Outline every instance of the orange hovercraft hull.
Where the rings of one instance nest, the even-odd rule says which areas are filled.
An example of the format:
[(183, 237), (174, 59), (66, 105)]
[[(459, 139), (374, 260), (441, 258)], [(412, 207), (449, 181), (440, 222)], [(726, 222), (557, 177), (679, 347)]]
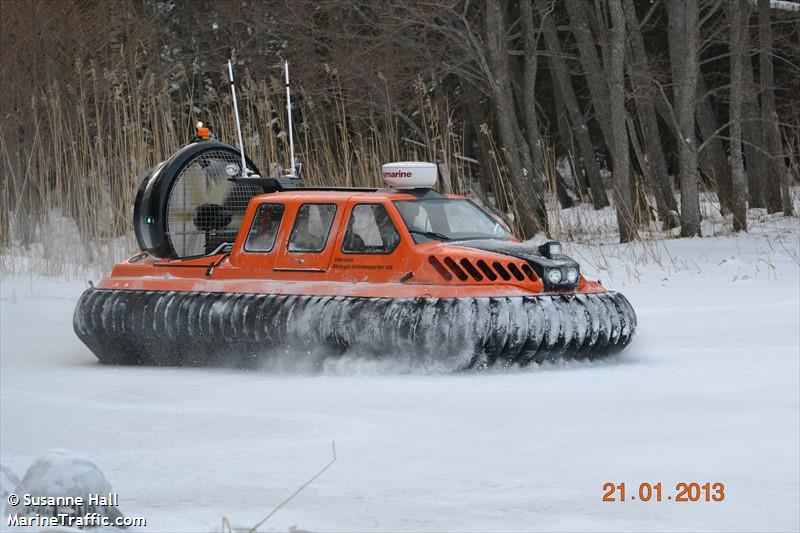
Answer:
[[(271, 279), (257, 279), (255, 271), (231, 265), (245, 258), (222, 256), (185, 261), (144, 260), (138, 263), (117, 265), (116, 273), (82, 295), (73, 318), (76, 333), (102, 362), (116, 364), (256, 366), (279, 353), (311, 354), (321, 359), (346, 353), (382, 358), (400, 356), (430, 360), (457, 360), (470, 369), (496, 365), (524, 365), (559, 359), (601, 358), (620, 351), (632, 340), (636, 327), (636, 316), (626, 297), (583, 278), (574, 290), (544, 292), (540, 278), (517, 280), (510, 272), (523, 272), (524, 260), (512, 256), (449, 245), (429, 245), (420, 247), (429, 258), (442, 257), (439, 266), (451, 281), (414, 283), (414, 278), (424, 278), (425, 266), (439, 276), (430, 259), (417, 264), (390, 266), (376, 261), (364, 265), (331, 259), (341, 267), (322, 272), (270, 271)], [(479, 283), (463, 268), (454, 272), (449, 267), (474, 263), (500, 270), (493, 284), (485, 274)], [(504, 282), (499, 273), (506, 273), (512, 280)], [(469, 276), (462, 282), (456, 274)]]
[[(74, 331), (102, 363), (119, 364), (255, 366), (279, 353), (313, 354), (321, 359), (348, 353), (378, 358), (397, 357), (460, 361), (459, 366), (521, 365), (563, 358), (597, 358), (618, 352), (630, 342), (636, 330), (636, 315), (625, 297), (581, 276), (578, 263), (561, 253), (561, 245), (544, 249), (529, 242), (517, 242), (507, 233), (496, 239), (452, 239), (437, 233), (416, 230), (401, 211), (417, 201), (433, 211), (444, 205), (490, 221), (490, 216), (463, 197), (441, 194), (431, 189), (304, 189), (277, 178), (229, 178), (240, 173), (239, 153), (227, 144), (210, 142), (190, 144), (154, 169), (143, 181), (136, 201), (134, 223), (142, 252), (116, 265), (110, 275), (81, 296), (74, 313)], [(325, 206), (327, 231), (318, 249), (293, 250), (293, 238), (309, 206)], [(365, 242), (354, 243), (352, 229), (358, 210), (380, 214), (383, 248), (367, 248)], [(270, 245), (255, 250), (249, 243), (269, 226)], [(414, 177), (419, 165), (392, 175)], [(201, 236), (192, 240), (180, 236), (193, 232)], [(185, 210), (175, 198), (191, 206)]]

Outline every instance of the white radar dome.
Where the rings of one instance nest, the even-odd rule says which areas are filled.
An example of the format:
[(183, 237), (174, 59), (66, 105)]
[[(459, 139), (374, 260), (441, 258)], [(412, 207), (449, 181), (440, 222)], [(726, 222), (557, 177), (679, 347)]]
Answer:
[(437, 177), (437, 167), (435, 164), (426, 162), (395, 162), (382, 165), (383, 178), (390, 187), (398, 189), (431, 188), (435, 185)]

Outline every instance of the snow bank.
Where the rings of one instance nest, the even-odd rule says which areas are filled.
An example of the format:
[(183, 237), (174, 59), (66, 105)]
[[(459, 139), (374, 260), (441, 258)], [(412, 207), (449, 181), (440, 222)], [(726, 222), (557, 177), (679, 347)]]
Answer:
[(57, 449), (48, 451), (34, 462), (28, 469), (25, 475), (17, 487), (17, 493), (47, 496), (57, 495), (68, 496), (86, 496), (93, 493), (106, 493), (111, 492), (111, 487), (103, 474), (94, 462), (86, 456), (66, 450)]
[(7, 497), (11, 492), (12, 494), (19, 483), (18, 477), (7, 467), (1, 464), (0, 465), (0, 508), (2, 508), (1, 504), (7, 500)]
[[(99, 468), (89, 457), (60, 448), (48, 451), (34, 461), (13, 491), (20, 499), (20, 503), (13, 508), (14, 512), (25, 516), (57, 516), (60, 512), (82, 517), (95, 512), (110, 518), (123, 516), (111, 500), (112, 488)], [(53, 503), (52, 498), (65, 498), (65, 504)], [(24, 500), (25, 495), (31, 496), (30, 503)], [(105, 499), (106, 504), (99, 500), (98, 496)], [(6, 512), (10, 512), (11, 508), (7, 505)]]
[(800, 2), (783, 0), (770, 0), (770, 8), (774, 9), (793, 12), (800, 12)]

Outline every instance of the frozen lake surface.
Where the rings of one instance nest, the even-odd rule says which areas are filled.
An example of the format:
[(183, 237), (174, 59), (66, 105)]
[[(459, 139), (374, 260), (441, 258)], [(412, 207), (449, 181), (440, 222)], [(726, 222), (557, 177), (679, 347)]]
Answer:
[[(238, 527), (252, 526), (330, 460), (330, 442), (335, 439), (339, 461), (264, 525), (262, 530), (298, 528), (329, 531), (582, 530), (751, 530), (796, 531), (800, 528), (800, 276), (797, 221), (747, 236), (663, 241), (646, 253), (619, 246), (568, 248), (589, 275), (626, 294), (639, 315), (639, 331), (631, 346), (621, 355), (606, 361), (452, 374), (404, 363), (340, 360), (315, 373), (302, 369), (275, 371), (111, 367), (101, 366), (72, 333), (72, 310), (86, 283), (4, 278), (0, 303), (0, 458), (19, 478), (36, 458), (52, 447), (73, 450), (92, 457), (119, 495), (122, 513), (147, 517), (147, 531), (219, 531), (223, 515)], [(663, 483), (665, 502), (602, 502), (603, 484), (625, 482), (631, 495), (641, 482)], [(724, 502), (679, 503), (665, 500), (679, 482), (723, 482), (726, 496)]]

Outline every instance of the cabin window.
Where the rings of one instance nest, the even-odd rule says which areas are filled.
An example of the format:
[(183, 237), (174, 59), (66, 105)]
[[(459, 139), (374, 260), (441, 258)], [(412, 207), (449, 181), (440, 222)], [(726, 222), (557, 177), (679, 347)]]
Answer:
[(258, 207), (245, 244), (245, 250), (249, 252), (269, 252), (273, 249), (278, 230), (286, 207), (282, 204), (262, 204)]
[(416, 242), (420, 243), (434, 240), (443, 241), (450, 241), (478, 239), (490, 239), (509, 240), (512, 236), (493, 218), (487, 213), (469, 200), (463, 199), (437, 198), (414, 200), (403, 200), (394, 202), (409, 231)]
[(320, 252), (325, 248), (336, 211), (336, 204), (312, 204), (308, 203), (301, 206), (298, 210), (288, 245), (288, 251), (293, 252)]
[(392, 252), (399, 243), (400, 237), (394, 225), (385, 208), (382, 204), (357, 204), (352, 210), (345, 235), (342, 250), (346, 253), (387, 254)]

